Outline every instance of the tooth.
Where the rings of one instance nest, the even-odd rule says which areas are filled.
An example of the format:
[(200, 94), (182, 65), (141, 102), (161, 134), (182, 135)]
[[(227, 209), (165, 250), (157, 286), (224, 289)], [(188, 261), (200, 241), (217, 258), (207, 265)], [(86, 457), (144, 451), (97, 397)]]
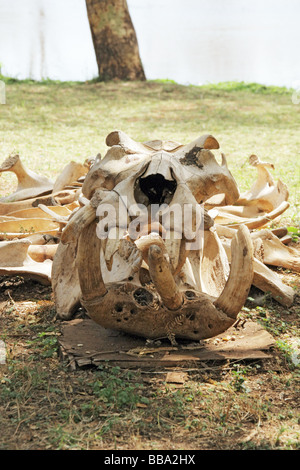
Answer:
[(121, 229), (117, 227), (115, 228), (111, 228), (109, 232), (108, 237), (106, 240), (106, 245), (104, 248), (104, 256), (107, 267), (110, 272), (112, 268), (113, 258), (114, 254), (118, 251), (120, 242), (124, 229)]
[(173, 274), (175, 272), (178, 266), (180, 255), (182, 241), (182, 237), (179, 233), (172, 231), (170, 231), (167, 238), (164, 241), (166, 249), (168, 253), (172, 270)]
[(181, 241), (179, 257), (177, 266), (173, 274), (175, 275), (179, 273), (181, 270), (184, 264), (186, 259), (189, 252), (188, 248), (187, 247), (186, 241), (187, 240), (183, 239)]

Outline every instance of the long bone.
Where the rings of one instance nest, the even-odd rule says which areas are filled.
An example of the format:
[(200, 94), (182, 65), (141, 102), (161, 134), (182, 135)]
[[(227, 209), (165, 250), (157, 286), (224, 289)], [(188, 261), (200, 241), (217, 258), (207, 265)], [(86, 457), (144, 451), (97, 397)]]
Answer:
[(52, 260), (47, 259), (43, 262), (37, 262), (32, 259), (28, 252), (31, 245), (31, 242), (27, 239), (21, 239), (23, 240), (0, 241), (0, 276), (21, 276), (33, 279), (45, 285), (51, 285), (51, 272)]

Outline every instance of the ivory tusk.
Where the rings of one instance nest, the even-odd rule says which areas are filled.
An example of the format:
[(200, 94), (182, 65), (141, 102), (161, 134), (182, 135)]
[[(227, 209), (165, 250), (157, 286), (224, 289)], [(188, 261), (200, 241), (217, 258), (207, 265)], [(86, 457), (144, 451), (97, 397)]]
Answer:
[(231, 245), (231, 267), (229, 277), (219, 298), (215, 301), (214, 305), (225, 313), (231, 318), (235, 318), (243, 306), (247, 298), (253, 279), (253, 246), (249, 231), (245, 226), (241, 226), (232, 240)]
[(39, 175), (33, 171), (26, 168), (23, 164), (18, 154), (8, 157), (2, 164), (0, 167), (0, 173), (3, 172), (10, 171), (16, 174), (18, 181), (18, 185), (16, 191), (12, 194), (8, 196), (1, 198), (0, 201), (5, 202), (9, 202), (20, 201), (26, 199), (32, 198), (43, 194), (50, 193), (53, 188), (53, 182), (49, 179), (43, 176)]
[(82, 230), (94, 221), (96, 217), (96, 210), (89, 204), (82, 207), (76, 211), (69, 221), (62, 233), (61, 240), (64, 244), (75, 242), (78, 238)]
[[(78, 271), (79, 281), (82, 294), (82, 301), (92, 301), (106, 294), (107, 291), (102, 277), (100, 261), (100, 252), (101, 240), (97, 237), (96, 228), (96, 222), (94, 221), (83, 228), (78, 241), (78, 249), (76, 259), (76, 264)], [(94, 256), (90, 256), (92, 252)]]

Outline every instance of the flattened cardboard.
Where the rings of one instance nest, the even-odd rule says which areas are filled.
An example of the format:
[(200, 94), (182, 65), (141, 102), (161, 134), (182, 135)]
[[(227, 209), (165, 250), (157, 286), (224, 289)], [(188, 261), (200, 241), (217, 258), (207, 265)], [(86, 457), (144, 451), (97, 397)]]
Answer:
[(127, 335), (121, 332), (105, 329), (89, 319), (77, 319), (63, 323), (59, 342), (61, 358), (68, 361), (72, 368), (91, 366), (97, 366), (103, 363), (109, 363), (127, 368), (153, 368), (162, 367), (195, 366), (202, 361), (223, 361), (227, 359), (239, 360), (248, 359), (265, 359), (271, 357), (270, 350), (275, 342), (272, 336), (261, 326), (253, 322), (247, 322), (241, 327), (232, 327), (219, 336), (200, 342), (189, 342), (182, 340), (177, 340), (178, 346), (171, 346), (167, 340), (161, 340), (157, 346), (157, 342), (147, 342), (146, 339)]

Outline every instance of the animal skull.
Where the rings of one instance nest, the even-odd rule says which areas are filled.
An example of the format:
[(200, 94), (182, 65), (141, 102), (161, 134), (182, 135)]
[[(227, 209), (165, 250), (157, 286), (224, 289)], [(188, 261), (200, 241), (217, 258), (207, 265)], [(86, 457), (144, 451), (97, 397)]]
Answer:
[[(102, 326), (149, 338), (168, 337), (173, 343), (176, 337), (198, 340), (214, 336), (224, 331), (233, 324), (247, 297), (253, 278), (253, 245), (248, 228), (242, 224), (232, 237), (230, 267), (225, 250), (213, 226), (213, 221), (206, 211), (200, 210), (202, 204), (216, 194), (222, 194), (226, 205), (234, 204), (239, 199), (239, 192), (235, 181), (228, 169), (225, 155), (220, 166), (211, 150), (220, 148), (214, 136), (205, 135), (187, 145), (158, 141), (138, 143), (119, 130), (108, 135), (106, 142), (110, 148), (103, 159), (98, 156), (86, 176), (82, 188), (85, 204), (72, 215), (64, 230), (53, 262), (52, 283), (58, 316), (68, 319), (80, 301), (89, 316)], [(202, 233), (202, 239), (195, 245), (196, 233)], [(181, 218), (184, 208), (189, 208), (187, 217)], [(65, 294), (72, 289), (72, 298), (67, 299)], [(164, 215), (169, 216), (167, 226), (163, 223)]]

